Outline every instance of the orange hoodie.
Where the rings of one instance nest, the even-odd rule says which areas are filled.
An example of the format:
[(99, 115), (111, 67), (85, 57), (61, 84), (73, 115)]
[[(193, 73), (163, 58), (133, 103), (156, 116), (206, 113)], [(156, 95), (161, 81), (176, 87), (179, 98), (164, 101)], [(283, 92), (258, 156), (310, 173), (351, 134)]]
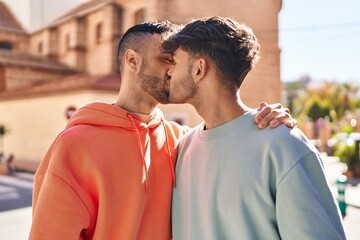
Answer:
[(157, 109), (154, 118), (147, 124), (142, 122), (137, 116), (110, 104), (96, 102), (87, 105), (79, 109), (70, 120), (66, 128), (55, 140), (46, 154), (36, 173), (33, 196), (33, 217), (30, 235), (30, 239), (97, 239), (101, 240), (122, 239), (154, 239), (159, 240), (171, 238), (170, 214), (171, 192), (175, 180), (174, 173), (174, 152), (180, 139), (188, 129), (173, 122), (164, 121), (161, 111)]

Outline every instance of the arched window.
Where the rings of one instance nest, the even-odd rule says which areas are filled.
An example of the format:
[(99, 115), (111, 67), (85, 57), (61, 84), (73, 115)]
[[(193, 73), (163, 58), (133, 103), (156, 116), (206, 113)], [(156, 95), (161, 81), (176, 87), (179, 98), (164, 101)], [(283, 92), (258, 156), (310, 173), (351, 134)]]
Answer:
[(71, 38), (70, 33), (67, 33), (65, 36), (65, 47), (66, 51), (69, 51), (71, 46)]
[(69, 51), (70, 49), (70, 33), (67, 33), (65, 36), (65, 47), (66, 51)]
[(144, 9), (140, 9), (136, 11), (134, 17), (135, 24), (140, 23), (145, 21), (145, 11)]
[(103, 36), (102, 37), (103, 33), (103, 30), (102, 23), (98, 23), (96, 26), (96, 31), (95, 40), (96, 44), (99, 44), (100, 43)]
[(13, 49), (13, 45), (11, 43), (7, 42), (0, 42), (0, 49), (5, 49), (9, 50)]

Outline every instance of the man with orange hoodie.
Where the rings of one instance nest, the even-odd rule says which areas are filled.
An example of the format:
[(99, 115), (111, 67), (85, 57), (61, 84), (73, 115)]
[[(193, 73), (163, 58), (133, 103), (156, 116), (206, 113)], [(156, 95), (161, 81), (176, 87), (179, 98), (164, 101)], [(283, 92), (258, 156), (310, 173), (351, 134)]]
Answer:
[[(168, 103), (168, 70), (173, 63), (171, 55), (160, 51), (160, 46), (166, 35), (174, 31), (174, 26), (168, 22), (150, 22), (136, 25), (129, 29), (120, 40), (118, 52), (119, 64), (122, 82), (119, 94), (114, 104), (95, 102), (82, 107), (72, 116), (66, 127), (53, 142), (36, 172), (33, 199), (33, 218), (30, 239), (100, 239), (171, 239), (170, 209), (172, 188), (175, 184), (174, 167), (174, 152), (180, 140), (189, 128), (165, 120), (162, 113), (156, 106), (160, 103)], [(272, 119), (271, 125), (276, 126), (283, 122), (293, 126), (295, 122), (286, 109), (278, 109), (267, 106), (258, 116), (257, 124), (266, 126)]]

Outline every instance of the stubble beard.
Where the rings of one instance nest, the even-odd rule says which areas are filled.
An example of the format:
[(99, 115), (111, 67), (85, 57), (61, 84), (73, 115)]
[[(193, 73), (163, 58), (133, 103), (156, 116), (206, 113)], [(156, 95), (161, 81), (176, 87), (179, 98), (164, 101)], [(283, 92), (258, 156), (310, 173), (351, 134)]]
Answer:
[(166, 104), (170, 103), (169, 100), (169, 91), (164, 87), (166, 80), (162, 81), (160, 78), (150, 75), (144, 74), (144, 70), (146, 67), (146, 60), (141, 67), (140, 71), (137, 78), (137, 81), (140, 85), (142, 89), (143, 90), (154, 98), (160, 103), (162, 104)]
[(169, 95), (168, 91), (161, 86), (161, 81), (159, 78), (149, 75), (139, 73), (138, 80), (142, 89), (157, 100), (160, 103), (164, 104), (168, 104), (169, 102)]
[(170, 88), (169, 95), (169, 102), (172, 103), (176, 104), (191, 103), (191, 99), (195, 96), (198, 91), (199, 87), (195, 82), (194, 78), (192, 77), (191, 70), (192, 66), (193, 65), (189, 64), (187, 74), (185, 78), (182, 79), (184, 80), (178, 81), (178, 85), (172, 88)]

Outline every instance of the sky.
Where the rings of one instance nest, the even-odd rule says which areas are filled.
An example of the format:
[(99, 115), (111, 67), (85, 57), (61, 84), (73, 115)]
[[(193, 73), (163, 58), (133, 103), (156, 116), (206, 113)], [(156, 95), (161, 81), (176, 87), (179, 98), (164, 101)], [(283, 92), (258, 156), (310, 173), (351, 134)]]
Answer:
[(307, 75), (313, 80), (323, 81), (321, 80), (351, 83), (360, 85), (360, 0), (283, 0), (282, 8), (279, 15), (279, 45), (281, 49), (281, 77), (283, 82), (293, 81)]
[[(281, 49), (281, 80), (285, 82), (296, 80), (304, 76), (309, 76), (314, 80), (322, 80), (360, 84), (360, 0), (282, 0), (282, 8), (279, 15), (279, 45)], [(87, 0), (62, 0), (60, 4), (53, 4), (54, 2), (46, 0), (32, 0), (39, 4), (49, 4), (42, 7), (47, 9), (43, 15), (37, 12), (30, 15), (29, 10), (30, 5), (25, 5), (29, 1), (19, 0), (0, 0), (4, 1), (11, 6), (26, 28), (36, 29), (41, 21), (47, 22), (67, 10)]]
[(26, 30), (31, 32), (37, 30), (43, 26), (50, 21), (55, 19), (79, 4), (86, 0), (63, 0), (59, 1), (53, 0), (0, 0), (6, 3), (6, 4), (16, 16)]

